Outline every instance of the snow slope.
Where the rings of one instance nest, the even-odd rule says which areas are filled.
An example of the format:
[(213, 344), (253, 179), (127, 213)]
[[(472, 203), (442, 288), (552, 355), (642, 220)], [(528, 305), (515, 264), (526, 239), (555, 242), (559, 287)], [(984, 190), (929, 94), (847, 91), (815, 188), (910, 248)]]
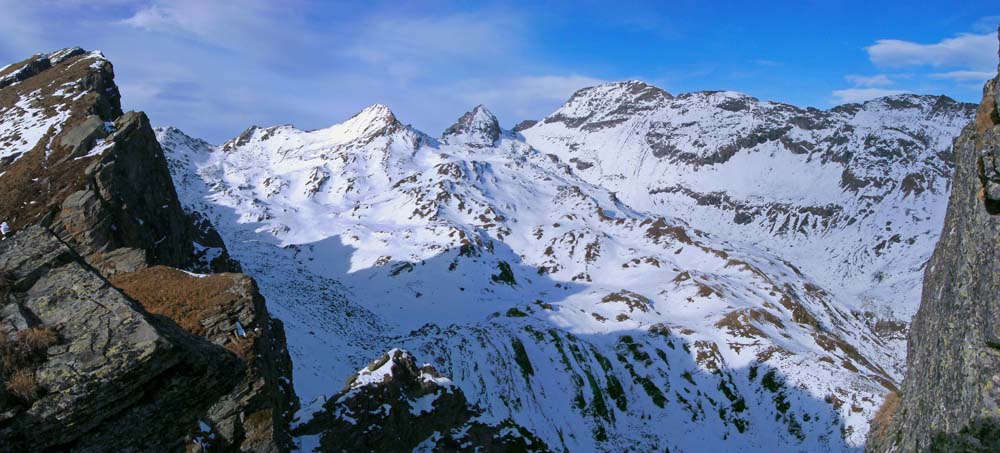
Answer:
[(745, 240), (786, 258), (833, 293), (846, 309), (860, 313), (885, 338), (894, 340), (898, 367), (903, 365), (905, 326), (919, 305), (923, 268), (940, 233), (953, 169), (951, 142), (974, 116), (975, 105), (958, 103), (946, 97), (898, 95), (822, 111), (766, 102), (736, 92), (698, 92), (674, 96), (642, 82), (630, 81), (579, 90), (564, 106), (521, 132), (531, 146), (575, 164), (576, 171), (584, 180), (606, 187), (636, 209), (676, 216), (720, 237)]
[(290, 126), (254, 127), (221, 146), (213, 146), (170, 128), (157, 130), (185, 208), (205, 215), (217, 226), (232, 254), (256, 278), (273, 314), (285, 322), (297, 393), (306, 401), (335, 393), (353, 372), (392, 347), (406, 348), (450, 378), (493, 422), (509, 418), (531, 430), (554, 449), (616, 451), (627, 448), (690, 451), (738, 446), (744, 451), (803, 450), (842, 451), (860, 447), (882, 395), (899, 377), (889, 345), (821, 281), (755, 244), (710, 235), (673, 216), (645, 214), (578, 176), (585, 166), (534, 150), (516, 133), (500, 129), (494, 116), (481, 106), (463, 116), (439, 140), (401, 124), (385, 106), (373, 105), (344, 122), (325, 129), (304, 132)]

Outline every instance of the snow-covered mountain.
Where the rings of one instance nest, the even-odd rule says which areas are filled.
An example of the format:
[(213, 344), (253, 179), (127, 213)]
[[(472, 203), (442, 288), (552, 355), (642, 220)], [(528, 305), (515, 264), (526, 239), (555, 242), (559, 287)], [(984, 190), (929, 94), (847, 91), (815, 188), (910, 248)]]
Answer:
[(579, 177), (609, 189), (633, 208), (681, 218), (722, 238), (741, 239), (769, 250), (790, 261), (833, 293), (843, 306), (864, 316), (884, 337), (893, 338), (902, 364), (904, 327), (919, 305), (922, 270), (939, 236), (953, 171), (952, 141), (973, 117), (976, 107), (941, 96), (896, 95), (824, 111), (762, 101), (736, 92), (699, 92), (674, 96), (642, 82), (628, 81), (579, 90), (562, 108), (520, 132), (531, 146), (572, 163)]
[[(882, 285), (875, 290), (905, 320), (906, 298), (883, 295), (913, 278), (937, 236), (950, 167), (947, 135), (970, 115), (965, 106), (943, 98), (895, 97), (823, 111), (798, 109), (730, 93), (698, 93), (674, 97), (651, 86), (629, 82), (581, 91), (555, 114), (520, 132), (504, 130), (482, 105), (464, 115), (438, 139), (401, 124), (387, 107), (375, 104), (342, 123), (322, 130), (302, 131), (290, 126), (256, 127), (217, 147), (169, 128), (157, 131), (184, 207), (211, 220), (244, 270), (257, 279), (273, 314), (285, 322), (298, 395), (318, 402), (299, 414), (303, 422), (358, 369), (391, 348), (406, 348), (459, 387), (485, 423), (516, 422), (554, 450), (593, 451), (649, 450), (694, 451), (737, 445), (744, 451), (807, 450), (840, 451), (861, 446), (882, 395), (901, 377), (895, 345), (874, 333), (874, 323), (856, 311), (868, 278), (882, 271)], [(330, 414), (352, 420), (348, 409), (329, 408)], [(319, 439), (301, 437), (303, 450)]]

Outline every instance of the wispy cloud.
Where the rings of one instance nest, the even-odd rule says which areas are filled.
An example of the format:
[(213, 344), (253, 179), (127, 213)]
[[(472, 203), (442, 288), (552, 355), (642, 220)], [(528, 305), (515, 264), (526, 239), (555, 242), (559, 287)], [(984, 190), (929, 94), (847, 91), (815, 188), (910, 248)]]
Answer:
[(298, 0), (275, 2), (267, 0), (245, 0), (237, 2), (223, 2), (196, 0), (156, 0), (136, 5), (134, 14), (117, 23), (146, 31), (194, 39), (201, 43), (256, 57), (278, 59), (284, 54), (303, 45), (310, 35), (304, 25), (305, 16), (302, 2)]
[(855, 75), (848, 75), (844, 77), (848, 82), (856, 86), (864, 86), (868, 87), (877, 86), (886, 86), (894, 84), (894, 81), (884, 74), (880, 74), (869, 76)]
[(930, 78), (950, 80), (958, 82), (984, 82), (996, 76), (996, 72), (984, 71), (959, 70), (941, 73), (934, 73), (930, 74)]
[(903, 94), (903, 91), (877, 88), (876, 88), (850, 88), (848, 89), (836, 90), (832, 92), (835, 104), (839, 104), (863, 102), (869, 100), (881, 97), (899, 94)]
[(997, 65), (997, 37), (995, 32), (980, 34), (963, 34), (931, 44), (924, 44), (894, 39), (881, 39), (866, 48), (871, 62), (879, 66), (896, 68), (921, 66), (965, 68), (975, 70), (985, 70)]

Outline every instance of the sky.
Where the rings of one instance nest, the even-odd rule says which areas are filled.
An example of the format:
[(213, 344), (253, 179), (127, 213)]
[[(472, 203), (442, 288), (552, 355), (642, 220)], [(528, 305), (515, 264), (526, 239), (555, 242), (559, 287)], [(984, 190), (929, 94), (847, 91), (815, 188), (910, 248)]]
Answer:
[(336, 125), (372, 103), (387, 104), (401, 121), (435, 136), (476, 104), (485, 104), (508, 129), (523, 119), (538, 119), (555, 110), (578, 89), (611, 81), (640, 79), (676, 94), (704, 90), (737, 90), (761, 99), (822, 108), (903, 92), (946, 95), (962, 101), (979, 102), (983, 82), (996, 74), (1000, 3), (992, 1), (724, 1), (432, 1), (371, 1), (357, 2), (297, 0), (0, 0), (0, 66), (22, 60), (32, 54), (72, 46), (101, 50), (113, 62), (125, 109), (147, 111), (155, 126), (175, 125), (191, 135), (220, 144), (252, 125), (292, 124), (306, 130)]

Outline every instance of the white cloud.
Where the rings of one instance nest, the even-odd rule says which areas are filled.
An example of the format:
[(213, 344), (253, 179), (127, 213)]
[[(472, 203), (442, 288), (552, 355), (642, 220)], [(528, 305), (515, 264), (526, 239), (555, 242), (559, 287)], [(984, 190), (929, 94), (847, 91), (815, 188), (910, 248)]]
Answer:
[(996, 76), (996, 72), (983, 71), (958, 70), (960, 71), (955, 71), (940, 73), (934, 73), (930, 74), (930, 78), (950, 80), (958, 82), (984, 82)]
[(117, 23), (141, 30), (177, 36), (191, 37), (203, 43), (222, 48), (262, 57), (279, 57), (290, 49), (301, 45), (308, 35), (304, 30), (302, 10), (299, 0), (276, 2), (265, 0), (246, 0), (238, 2), (221, 2), (197, 0), (156, 0), (137, 8), (135, 14)]
[(997, 37), (995, 33), (963, 34), (931, 44), (921, 44), (913, 42), (893, 39), (883, 39), (866, 48), (871, 62), (879, 66), (892, 67), (930, 66), (935, 67), (954, 67), (975, 70), (984, 70), (997, 66)]
[(836, 104), (841, 104), (863, 102), (875, 98), (899, 94), (903, 94), (903, 91), (877, 88), (849, 88), (851, 89), (836, 90), (832, 92), (834, 98), (833, 102)]
[(869, 87), (874, 86), (884, 86), (891, 85), (894, 83), (886, 74), (880, 74), (871, 76), (851, 75), (845, 76), (845, 79), (852, 84), (856, 86), (865, 86)]

